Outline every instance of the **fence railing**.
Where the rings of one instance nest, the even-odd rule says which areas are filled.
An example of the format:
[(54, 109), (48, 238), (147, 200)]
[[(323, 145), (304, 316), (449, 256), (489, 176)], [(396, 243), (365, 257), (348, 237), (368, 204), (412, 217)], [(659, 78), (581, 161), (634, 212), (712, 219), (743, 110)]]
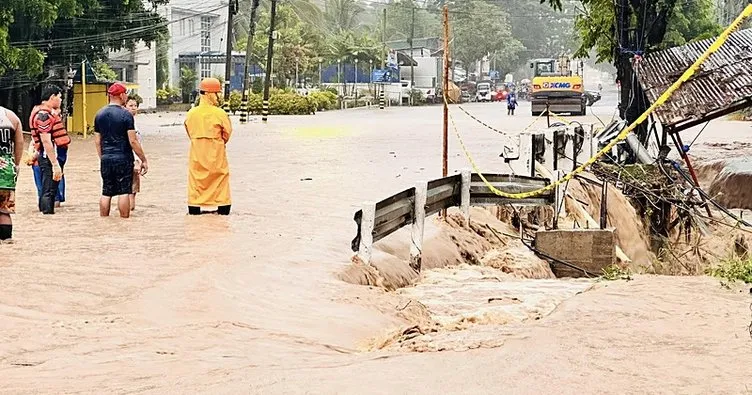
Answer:
[[(509, 199), (498, 196), (482, 180), (478, 174), (472, 174), (468, 169), (459, 174), (426, 182), (418, 182), (415, 187), (407, 189), (379, 202), (364, 202), (361, 210), (355, 212), (354, 219), (357, 225), (357, 236), (352, 240), (351, 247), (363, 263), (370, 263), (373, 249), (373, 244), (407, 225), (412, 225), (411, 241), (410, 264), (416, 271), (420, 270), (425, 218), (451, 207), (460, 207), (463, 215), (465, 227), (469, 227), (470, 205), (502, 205), (506, 204), (525, 205), (543, 205), (552, 204), (557, 201), (556, 190), (528, 199)], [(551, 180), (537, 177), (497, 174), (484, 174), (485, 179), (495, 188), (505, 193), (515, 193), (533, 191), (549, 185)]]

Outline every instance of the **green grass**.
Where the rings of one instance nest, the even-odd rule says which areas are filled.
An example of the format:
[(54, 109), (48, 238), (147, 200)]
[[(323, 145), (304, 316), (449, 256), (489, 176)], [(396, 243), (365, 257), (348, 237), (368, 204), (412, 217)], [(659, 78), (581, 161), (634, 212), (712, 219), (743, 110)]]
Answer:
[(630, 271), (628, 269), (624, 269), (618, 265), (614, 264), (608, 266), (603, 269), (603, 273), (601, 277), (602, 279), (611, 281), (620, 280), (624, 280), (628, 281), (632, 279)]
[(717, 266), (707, 269), (707, 274), (711, 275), (720, 279), (724, 286), (737, 281), (741, 281), (748, 284), (752, 284), (752, 258), (742, 259), (738, 257), (733, 257), (723, 261)]

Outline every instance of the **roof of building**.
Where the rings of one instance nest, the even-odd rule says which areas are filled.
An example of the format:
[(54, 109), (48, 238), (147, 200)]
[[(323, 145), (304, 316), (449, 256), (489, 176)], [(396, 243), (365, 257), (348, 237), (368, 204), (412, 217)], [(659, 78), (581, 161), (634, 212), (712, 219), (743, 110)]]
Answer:
[[(415, 38), (413, 41), (413, 49), (425, 48), (434, 51), (441, 49), (441, 39), (437, 37), (429, 37), (425, 38)], [(409, 50), (410, 46), (409, 42), (406, 38), (405, 40), (400, 40), (390, 41), (386, 43), (388, 47), (394, 50)]]
[[(752, 29), (746, 29), (731, 34), (726, 43), (703, 63), (693, 77), (682, 85), (664, 105), (655, 110), (655, 114), (663, 126), (679, 131), (752, 105)], [(712, 43), (715, 39), (708, 39), (648, 54), (640, 61), (637, 69), (639, 81), (650, 102), (655, 102), (660, 95), (689, 68)]]

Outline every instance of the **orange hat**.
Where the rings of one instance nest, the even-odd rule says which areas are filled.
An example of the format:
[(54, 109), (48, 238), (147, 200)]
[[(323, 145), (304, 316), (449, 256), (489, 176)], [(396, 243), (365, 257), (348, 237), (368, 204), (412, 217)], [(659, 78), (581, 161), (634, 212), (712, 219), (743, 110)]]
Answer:
[(200, 82), (199, 86), (199, 90), (204, 93), (217, 93), (221, 92), (221, 82), (216, 78), (205, 78)]

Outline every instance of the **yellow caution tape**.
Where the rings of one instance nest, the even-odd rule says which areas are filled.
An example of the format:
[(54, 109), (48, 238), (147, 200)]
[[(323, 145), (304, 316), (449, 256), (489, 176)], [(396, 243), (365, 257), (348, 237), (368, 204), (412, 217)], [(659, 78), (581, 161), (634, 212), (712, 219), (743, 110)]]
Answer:
[[(752, 15), (752, 4), (749, 4), (742, 12), (721, 34), (699, 58), (684, 72), (680, 78), (676, 81), (634, 122), (625, 129), (607, 145), (591, 158), (571, 172), (565, 175), (560, 179), (544, 187), (534, 191), (518, 193), (506, 193), (495, 188), (483, 175), (482, 171), (478, 168), (462, 140), (453, 118), (450, 116), (454, 131), (468, 159), (474, 170), (493, 193), (504, 198), (515, 199), (522, 199), (534, 197), (549, 191), (570, 180), (576, 175), (580, 173), (610, 151), (620, 142), (626, 139), (629, 134), (640, 124), (647, 120), (650, 114), (665, 103), (679, 87), (693, 76), (699, 67), (703, 63), (726, 42), (730, 34), (740, 26), (746, 18)], [(445, 95), (444, 99), (448, 106), (448, 103)]]

